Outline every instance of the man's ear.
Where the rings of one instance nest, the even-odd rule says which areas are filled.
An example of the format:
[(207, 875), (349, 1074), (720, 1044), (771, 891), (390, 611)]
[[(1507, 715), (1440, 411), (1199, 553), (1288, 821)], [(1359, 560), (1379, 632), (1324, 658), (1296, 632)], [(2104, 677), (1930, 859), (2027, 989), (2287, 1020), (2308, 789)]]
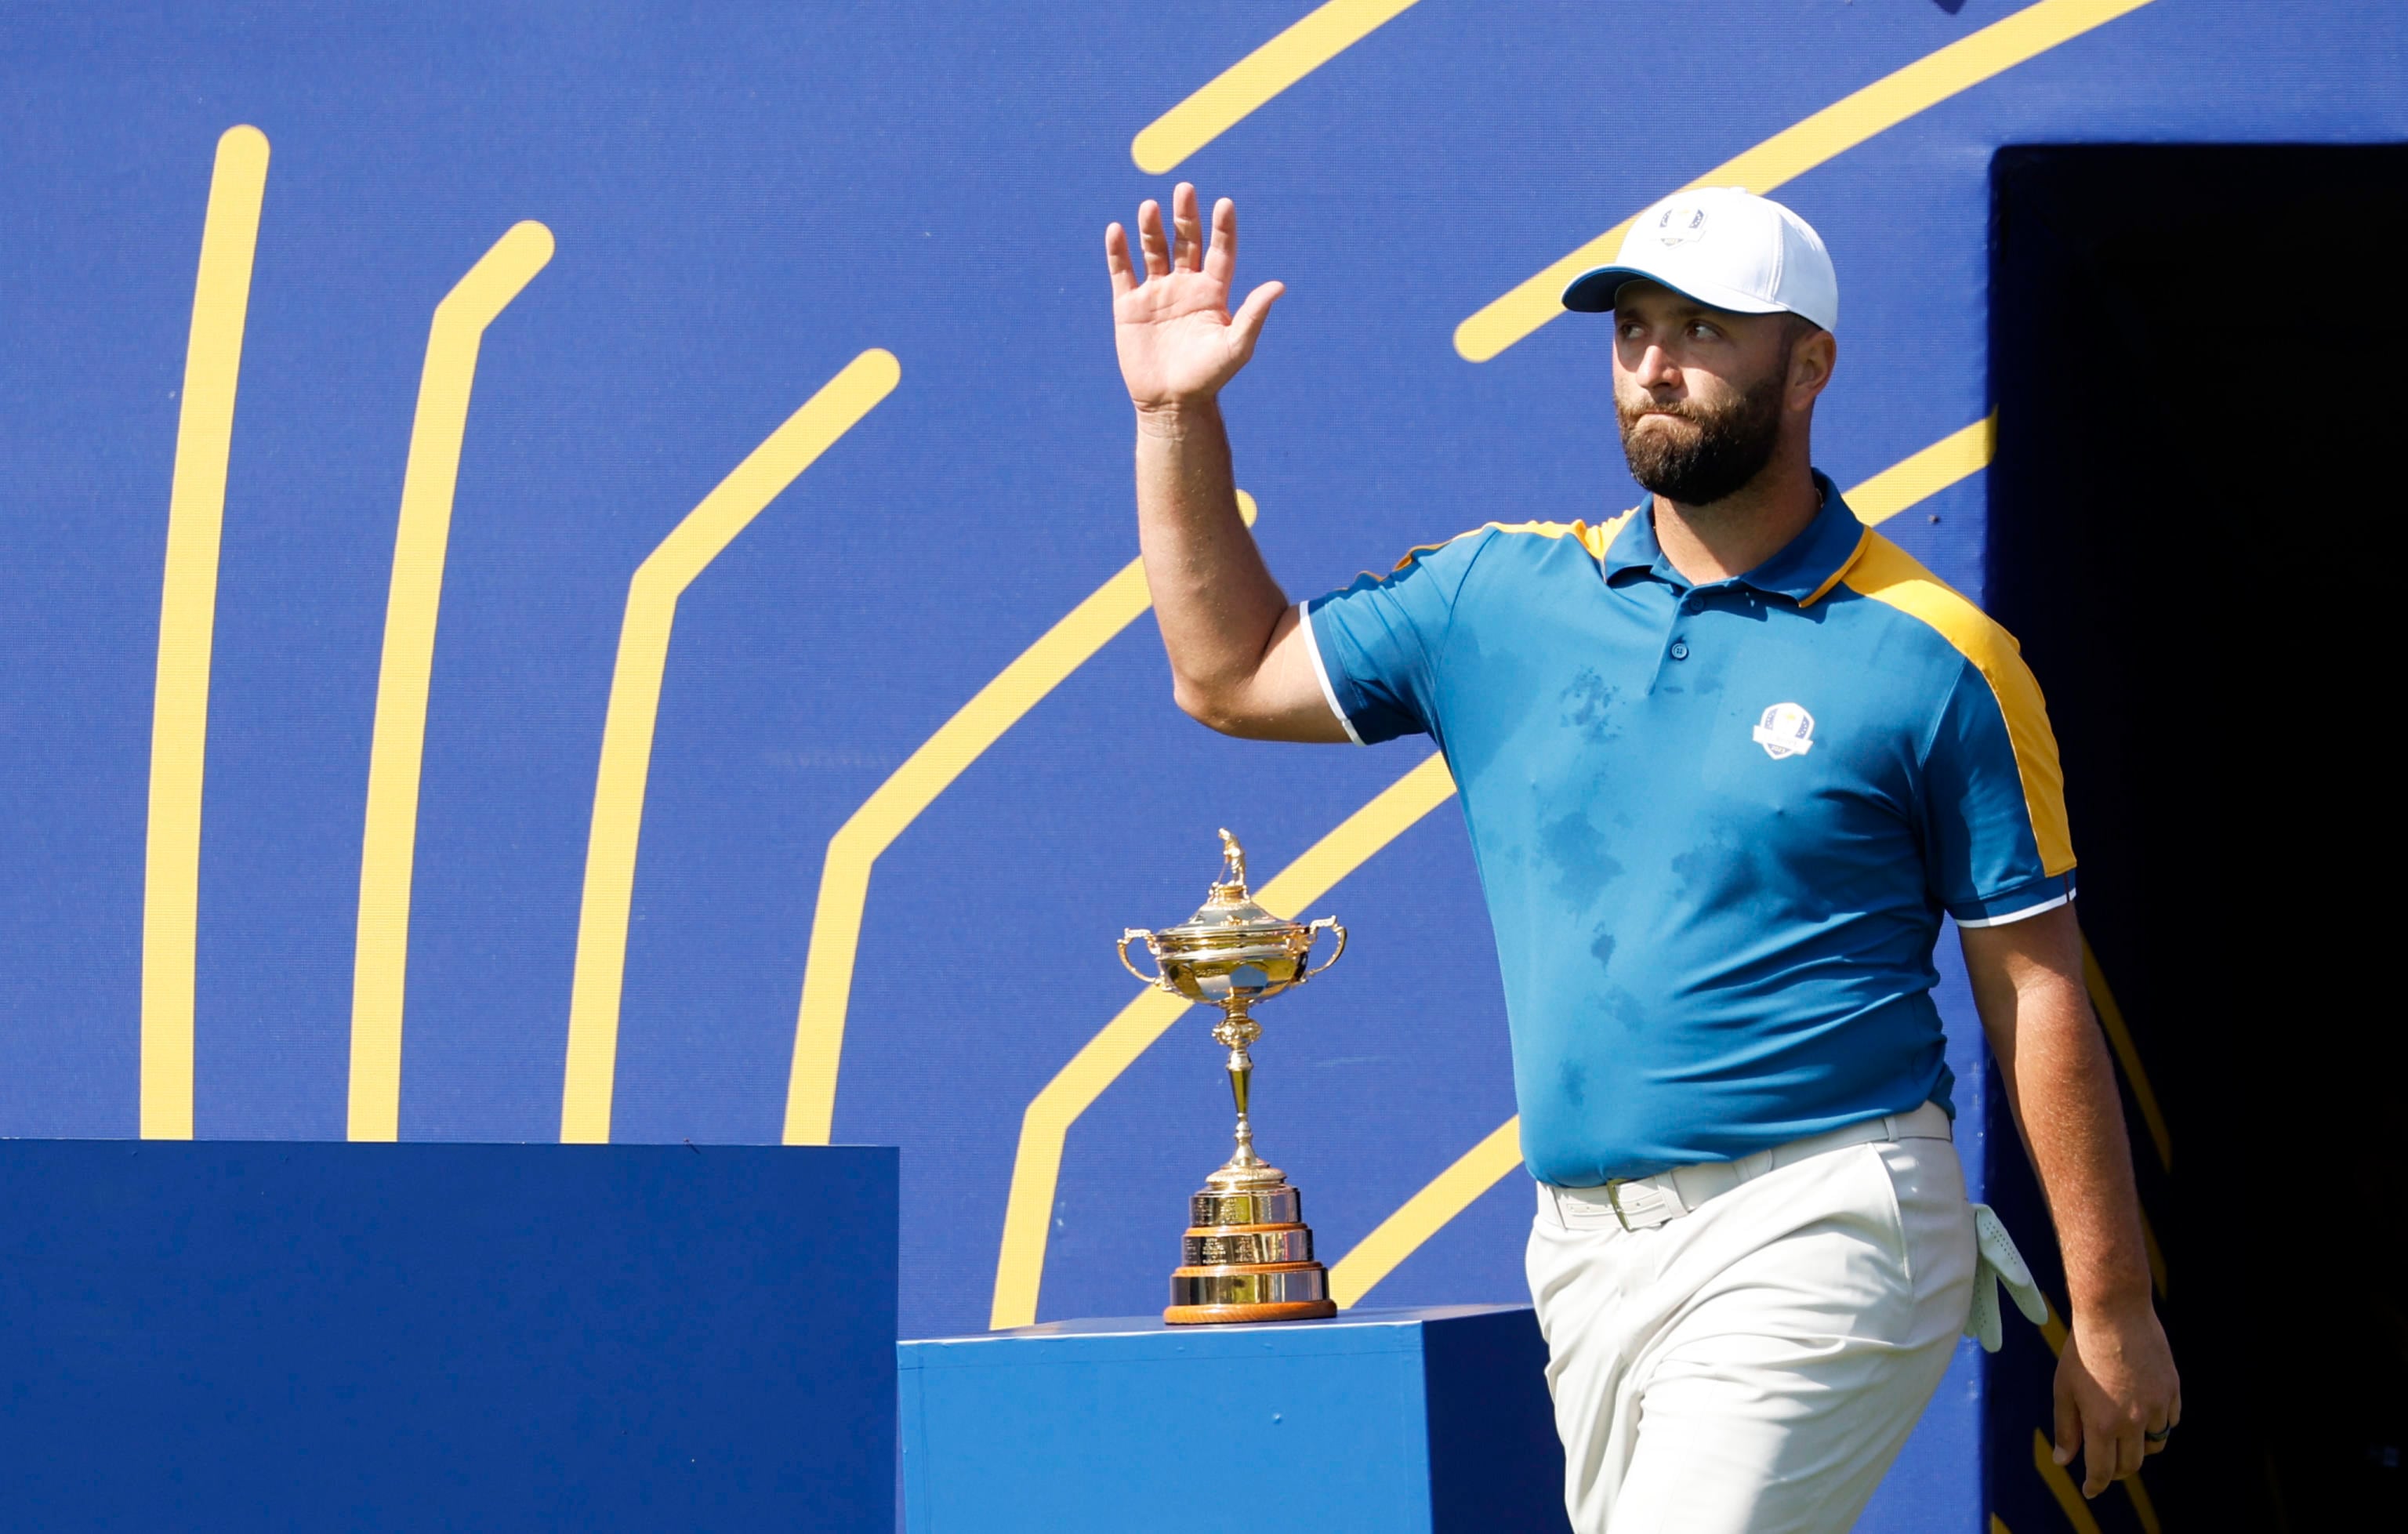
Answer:
[(1836, 339), (1830, 332), (1793, 315), (1790, 322), (1799, 332), (1790, 349), (1787, 380), (1788, 407), (1793, 409), (1809, 409), (1829, 382), (1836, 364)]

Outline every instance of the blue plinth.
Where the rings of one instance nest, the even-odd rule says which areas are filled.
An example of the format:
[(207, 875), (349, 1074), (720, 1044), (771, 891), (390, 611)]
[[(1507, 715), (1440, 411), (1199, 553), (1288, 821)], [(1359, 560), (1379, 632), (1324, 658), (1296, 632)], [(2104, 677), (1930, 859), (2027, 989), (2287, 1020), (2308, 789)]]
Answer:
[(907, 1521), (910, 1534), (1127, 1534), (1129, 1530), (1247, 1526), (1430, 1534), (1562, 1529), (1562, 1462), (1543, 1377), (1545, 1348), (1528, 1307), (1460, 1306), (1350, 1312), (1334, 1321), (1256, 1326), (1168, 1327), (1153, 1319), (1066, 1322), (970, 1337), (903, 1342), (898, 1348)]
[(882, 1531), (892, 1529), (897, 1157), (893, 1149), (0, 1141), (0, 1523), (10, 1530), (672, 1530)]

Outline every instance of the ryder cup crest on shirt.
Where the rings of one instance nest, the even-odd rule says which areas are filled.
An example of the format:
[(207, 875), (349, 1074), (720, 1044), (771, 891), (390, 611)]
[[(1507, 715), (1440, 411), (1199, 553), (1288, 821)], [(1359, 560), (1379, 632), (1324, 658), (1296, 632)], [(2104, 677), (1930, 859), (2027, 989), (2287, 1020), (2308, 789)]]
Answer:
[(1752, 738), (1775, 760), (1806, 753), (1812, 749), (1814, 722), (1811, 713), (1795, 702), (1781, 702), (1766, 708), (1752, 733)]
[(1633, 279), (1648, 280), (1714, 308), (1748, 314), (1792, 312), (1828, 330), (1836, 330), (1838, 294), (1834, 266), (1820, 236), (1791, 209), (1741, 187), (1692, 188), (1650, 207), (1633, 221), (1612, 263), (1579, 274), (1563, 291), (1564, 308), (1587, 313), (1612, 310), (1622, 284)]

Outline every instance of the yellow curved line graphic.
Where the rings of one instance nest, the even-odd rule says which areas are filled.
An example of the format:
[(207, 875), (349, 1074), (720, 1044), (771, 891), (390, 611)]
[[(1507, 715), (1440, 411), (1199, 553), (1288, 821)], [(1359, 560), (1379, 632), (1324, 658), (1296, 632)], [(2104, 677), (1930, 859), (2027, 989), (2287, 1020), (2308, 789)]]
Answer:
[(1994, 456), (1997, 417), (1994, 409), (1988, 416), (1928, 446), (1845, 493), (1844, 498), (1863, 524), (1875, 525), (1986, 467)]
[(267, 138), (254, 126), (236, 125), (218, 140), (205, 215), (179, 412), (163, 576), (147, 819), (140, 1033), (139, 1132), (143, 1138), (190, 1139), (194, 1121), (194, 981), (201, 815), (216, 590), (230, 442), (255, 249), (270, 151)]
[(1350, 1308), (1407, 1257), (1523, 1162), (1516, 1115), (1506, 1121), (1383, 1221), (1329, 1269), (1331, 1296), (1341, 1310)]
[(2100, 1527), (2065, 1468), (2057, 1465), (2054, 1459), (2051, 1441), (2044, 1431), (2034, 1429), (2034, 1466), (2076, 1534), (2101, 1534)]
[[(1763, 194), (1907, 119), (2018, 65), (2151, 2), (2147, 0), (2042, 0), (1871, 83), (1705, 173), (1682, 188), (1737, 185)], [(1455, 332), (1455, 348), (1468, 362), (1486, 362), (1562, 314), (1560, 293), (1575, 275), (1613, 259), (1632, 221), (1627, 220), (1553, 263), (1463, 321)]]
[(1137, 134), (1131, 145), (1132, 161), (1147, 174), (1165, 174), (1284, 90), (1414, 4), (1416, 0), (1328, 0), (1243, 58)]
[[(1035, 1320), (1061, 1158), (1070, 1125), (1176, 1021), (1188, 1004), (1180, 998), (1153, 989), (1141, 991), (1041, 1089), (1025, 1111), (1012, 1173), (991, 1312), (992, 1327), (1027, 1326)], [(1434, 753), (1323, 838), (1256, 893), (1259, 902), (1273, 912), (1297, 913), (1453, 795), (1455, 786), (1441, 756)]]
[(888, 351), (873, 348), (858, 355), (797, 409), (693, 509), (640, 565), (629, 585), (609, 702), (594, 799), (572, 994), (561, 1119), (562, 1142), (604, 1143), (609, 1134), (624, 963), (641, 823), (659, 701), (678, 600), (689, 585), (775, 497), (897, 386), (900, 363)]
[(363, 841), (349, 1080), (348, 1135), (356, 1141), (397, 1139), (402, 1026), (415, 834), (427, 701), (449, 529), (469, 403), (483, 332), (552, 256), (554, 241), (544, 224), (528, 220), (513, 226), (466, 273), (436, 308), (426, 346), (402, 491), (377, 695)]
[[(1330, 1269), (1332, 1292), (1341, 1308), (1352, 1306), (1428, 1240), (1520, 1164), (1518, 1115), (1508, 1120), (1412, 1197)], [(1843, 493), (1843, 498), (1869, 524), (1888, 518), (1987, 465), (1994, 437), (1994, 415), (1957, 431)]]
[(2086, 986), (2103, 1029), (2123, 1069), (2148, 1130), (2161, 1168), (2171, 1171), (2171, 1141), (2170, 1131), (2132, 1036), (2086, 937), (2082, 939)]
[[(1032, 708), (1151, 606), (1140, 560), (1132, 560), (1019, 655), (920, 746), (843, 824), (826, 848), (809, 946), (787, 1093), (782, 1140), (785, 1144), (825, 1144), (830, 1138), (852, 982), (869, 881), (875, 861), (950, 784)], [(1237, 493), (1242, 519), (1252, 527), (1258, 512), (1254, 498), (1241, 489)]]

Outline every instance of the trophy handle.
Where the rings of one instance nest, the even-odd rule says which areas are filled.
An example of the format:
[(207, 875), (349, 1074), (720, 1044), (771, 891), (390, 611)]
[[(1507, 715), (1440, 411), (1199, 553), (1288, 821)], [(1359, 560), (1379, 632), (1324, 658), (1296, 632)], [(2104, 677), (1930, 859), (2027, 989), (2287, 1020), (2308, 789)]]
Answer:
[(1338, 961), (1345, 950), (1347, 939), (1347, 930), (1333, 917), (1325, 917), (1308, 924), (1308, 931), (1326, 928), (1335, 933), (1337, 945), (1326, 960), (1317, 967), (1306, 970), (1298, 976), (1298, 983), (1325, 971)]
[(1136, 978), (1150, 987), (1167, 989), (1157, 962), (1157, 972), (1150, 976), (1136, 969), (1127, 953), (1127, 948), (1131, 941), (1140, 939), (1147, 939), (1150, 947), (1154, 933), (1148, 929), (1130, 928), (1125, 930), (1116, 945), (1116, 950), (1125, 968)]

